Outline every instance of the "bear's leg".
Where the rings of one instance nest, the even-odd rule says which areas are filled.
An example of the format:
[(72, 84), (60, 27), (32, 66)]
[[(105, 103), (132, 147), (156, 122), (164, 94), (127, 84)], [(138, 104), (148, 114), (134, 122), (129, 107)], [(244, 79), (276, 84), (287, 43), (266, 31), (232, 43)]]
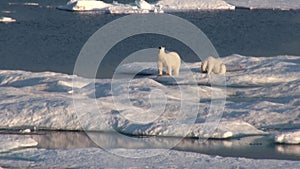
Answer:
[(167, 67), (167, 71), (166, 75), (171, 76), (172, 76), (172, 70), (171, 66), (169, 66)]
[(221, 64), (220, 73), (221, 74), (225, 75), (226, 71), (226, 65), (225, 64)]
[(174, 69), (174, 76), (178, 76), (179, 74), (179, 68), (180, 67)]
[(212, 65), (208, 65), (207, 72), (208, 75), (210, 75), (213, 69), (213, 66)]
[(201, 69), (202, 73), (207, 73), (207, 67), (208, 61), (207, 60), (203, 61), (203, 63), (201, 65)]
[(162, 76), (163, 74), (163, 64), (162, 63), (158, 63), (158, 76)]

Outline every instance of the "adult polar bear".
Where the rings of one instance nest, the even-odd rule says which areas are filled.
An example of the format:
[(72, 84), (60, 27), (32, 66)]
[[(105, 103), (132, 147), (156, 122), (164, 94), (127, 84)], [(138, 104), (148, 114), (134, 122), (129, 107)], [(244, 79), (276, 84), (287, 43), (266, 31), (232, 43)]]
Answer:
[(203, 61), (201, 67), (201, 71), (204, 73), (210, 74), (212, 73), (216, 74), (220, 74), (224, 75), (226, 72), (226, 67), (224, 63), (220, 60), (211, 56), (210, 56), (205, 60)]
[(163, 68), (165, 67), (167, 70), (167, 75), (173, 76), (172, 72), (174, 72), (174, 76), (178, 76), (179, 75), (179, 71), (181, 63), (181, 59), (178, 53), (174, 52), (165, 52), (165, 47), (159, 47), (158, 58), (158, 72), (159, 72), (158, 76), (162, 76), (163, 74)]

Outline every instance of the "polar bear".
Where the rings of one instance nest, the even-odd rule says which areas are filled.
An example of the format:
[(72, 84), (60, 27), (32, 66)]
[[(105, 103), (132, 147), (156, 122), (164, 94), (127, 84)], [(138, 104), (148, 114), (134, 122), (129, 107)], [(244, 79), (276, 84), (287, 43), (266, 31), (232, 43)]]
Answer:
[(201, 71), (204, 73), (210, 74), (212, 73), (216, 74), (220, 74), (224, 75), (226, 72), (226, 65), (220, 60), (211, 56), (210, 56), (205, 60), (203, 61), (201, 67)]
[(167, 75), (173, 76), (172, 72), (174, 72), (174, 76), (178, 76), (179, 75), (179, 71), (181, 63), (181, 59), (178, 53), (174, 52), (165, 52), (165, 47), (159, 47), (158, 58), (158, 68), (159, 76), (162, 76), (163, 68), (165, 67), (167, 70)]

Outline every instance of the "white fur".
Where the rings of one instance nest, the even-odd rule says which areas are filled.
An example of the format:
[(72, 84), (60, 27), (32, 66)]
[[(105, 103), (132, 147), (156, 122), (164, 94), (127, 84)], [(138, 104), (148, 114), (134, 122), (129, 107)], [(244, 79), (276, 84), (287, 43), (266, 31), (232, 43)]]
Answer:
[(219, 74), (223, 74), (223, 76), (226, 72), (226, 65), (220, 60), (211, 56), (210, 55), (207, 59), (202, 62), (201, 69), (202, 72), (207, 72), (207, 74), (212, 74), (210, 73)]
[(167, 70), (167, 74), (171, 76), (173, 75), (172, 72), (174, 72), (174, 76), (178, 76), (179, 75), (179, 71), (181, 63), (181, 60), (179, 54), (175, 52), (170, 52), (166, 53), (164, 47), (160, 47), (158, 55), (158, 66), (159, 76), (161, 76), (163, 71), (164, 66)]

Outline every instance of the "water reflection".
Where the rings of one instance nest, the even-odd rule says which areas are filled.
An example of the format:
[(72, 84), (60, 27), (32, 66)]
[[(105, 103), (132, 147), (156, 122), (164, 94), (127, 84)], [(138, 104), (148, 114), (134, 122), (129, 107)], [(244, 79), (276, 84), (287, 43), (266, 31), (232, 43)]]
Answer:
[[(188, 138), (184, 139), (173, 137), (141, 137), (139, 141), (134, 141), (128, 136), (124, 137), (114, 133), (105, 133), (97, 132), (89, 133), (89, 138), (85, 132), (46, 132), (42, 134), (32, 135), (32, 138), (39, 142), (38, 148), (57, 149), (70, 149), (94, 147), (99, 147), (105, 149), (123, 148), (128, 149), (165, 149), (170, 147), (170, 145), (175, 145), (174, 150), (195, 152), (212, 155), (216, 155), (234, 157), (241, 157), (261, 159), (275, 159), (296, 160), (300, 160), (300, 145), (282, 145), (274, 144), (271, 137), (265, 136), (253, 136), (236, 139), (220, 140), (212, 140), (200, 141), (197, 139)], [(101, 143), (101, 145), (94, 144), (93, 140), (98, 143)]]
[(300, 145), (277, 145), (276, 148), (276, 150), (280, 153), (288, 155), (291, 155), (298, 156), (300, 160)]
[(32, 135), (33, 139), (35, 139), (38, 143), (38, 147), (40, 148), (53, 149), (74, 149), (81, 148), (96, 147), (96, 146), (87, 136), (84, 132), (46, 132), (42, 134)]

